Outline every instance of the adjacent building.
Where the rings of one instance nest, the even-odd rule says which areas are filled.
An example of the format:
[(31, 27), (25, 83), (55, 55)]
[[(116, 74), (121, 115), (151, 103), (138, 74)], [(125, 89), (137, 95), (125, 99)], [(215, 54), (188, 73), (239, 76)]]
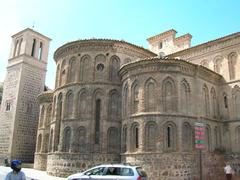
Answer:
[(34, 158), (38, 119), (39, 106), (37, 102), (37, 96), (44, 91), (44, 87), (47, 64), (48, 52), (50, 39), (47, 37), (31, 29), (26, 29), (12, 36), (12, 43), (8, 63), (6, 76), (3, 87), (3, 92), (1, 109), (0, 114), (0, 163), (4, 162), (4, 159), (20, 159), (24, 162), (33, 162)]

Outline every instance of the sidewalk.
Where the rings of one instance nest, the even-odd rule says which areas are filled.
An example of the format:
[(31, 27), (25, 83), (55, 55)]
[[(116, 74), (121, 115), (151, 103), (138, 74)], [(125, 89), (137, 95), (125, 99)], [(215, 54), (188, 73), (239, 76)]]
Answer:
[[(25, 174), (27, 178), (27, 180), (66, 180), (66, 178), (63, 178), (46, 175), (48, 174), (44, 171), (37, 170), (29, 168), (22, 168), (22, 170)], [(11, 168), (9, 167), (0, 166), (0, 180), (4, 180), (5, 177), (7, 173), (11, 171)]]

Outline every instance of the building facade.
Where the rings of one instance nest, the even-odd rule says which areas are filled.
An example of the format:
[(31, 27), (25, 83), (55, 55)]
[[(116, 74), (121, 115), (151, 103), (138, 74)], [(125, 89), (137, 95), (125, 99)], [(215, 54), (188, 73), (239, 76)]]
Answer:
[(0, 163), (4, 162), (4, 159), (20, 159), (25, 162), (32, 163), (34, 158), (38, 120), (38, 114), (39, 108), (37, 100), (37, 95), (43, 92), (44, 88), (46, 70), (49, 45), (50, 39), (47, 37), (31, 29), (26, 29), (12, 36), (12, 43), (9, 60), (8, 61), (7, 72), (3, 87), (3, 92), (0, 116)]
[(169, 180), (199, 179), (200, 175), (199, 151), (195, 147), (194, 127), (196, 122), (203, 123), (205, 131), (204, 148), (201, 153), (202, 159), (202, 173), (203, 179), (222, 179), (224, 161), (229, 161), (239, 174), (240, 132), (240, 71), (240, 33), (236, 33), (192, 47), (190, 33), (176, 38), (176, 30), (170, 30), (147, 39), (149, 43), (149, 50), (140, 47), (123, 41), (100, 39), (80, 40), (68, 43), (58, 48), (54, 55), (57, 70), (54, 90), (44, 91), (44, 86), (49, 43), (50, 39), (30, 29), (26, 29), (13, 36), (13, 43), (5, 80), (0, 118), (0, 159), (6, 159), (20, 158), (25, 162), (32, 162), (34, 155), (34, 168), (44, 170), (53, 175), (64, 176), (89, 168), (97, 164), (106, 163), (129, 163), (142, 166), (147, 173), (150, 180), (164, 179)]
[(205, 179), (220, 179), (224, 177), (222, 170), (224, 161), (230, 161), (238, 173), (239, 168), (238, 157), (240, 149), (240, 71), (236, 71), (240, 68), (240, 32), (190, 48), (192, 35), (188, 34), (175, 38), (176, 30), (170, 30), (148, 39), (150, 51), (123, 41), (95, 39), (74, 41), (66, 44), (57, 49), (54, 56), (57, 67), (55, 90), (39, 94), (40, 112), (34, 168), (45, 170), (50, 174), (64, 176), (93, 166), (102, 163), (115, 163), (123, 162), (140, 165), (148, 172), (148, 176), (150, 180), (163, 179), (199, 179), (199, 151), (195, 147), (194, 127), (196, 122), (204, 123), (205, 130), (205, 147), (202, 151), (202, 174)]

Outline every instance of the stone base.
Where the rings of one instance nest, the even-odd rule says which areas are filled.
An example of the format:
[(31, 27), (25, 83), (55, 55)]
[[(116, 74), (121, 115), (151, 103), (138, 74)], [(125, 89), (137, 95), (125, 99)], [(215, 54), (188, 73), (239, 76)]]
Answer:
[(47, 158), (48, 154), (44, 153), (45, 154), (41, 154), (35, 153), (34, 164), (34, 169), (46, 171), (47, 165)]
[[(175, 153), (159, 153), (125, 154), (122, 155), (122, 162), (129, 163), (133, 165), (138, 165), (142, 167), (146, 172), (148, 176), (148, 180), (154, 180), (158, 179), (165, 180), (200, 180), (200, 161), (198, 153)], [(223, 155), (215, 155), (207, 153), (202, 153), (202, 179), (207, 180), (212, 180), (216, 179), (221, 180), (225, 178), (223, 171), (224, 163), (224, 159)]]
[(86, 154), (70, 153), (72, 154), (66, 153), (52, 153), (54, 154), (49, 154), (47, 160), (47, 173), (50, 175), (56, 176), (65, 177), (71, 174), (84, 171), (85, 170), (94, 166), (99, 165), (105, 163), (120, 163), (120, 155), (110, 154), (101, 154), (97, 153), (93, 154)]

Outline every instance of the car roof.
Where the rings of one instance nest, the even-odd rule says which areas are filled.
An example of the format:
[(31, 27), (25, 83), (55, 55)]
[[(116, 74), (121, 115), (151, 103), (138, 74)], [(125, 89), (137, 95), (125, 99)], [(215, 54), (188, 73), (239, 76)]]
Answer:
[(137, 168), (141, 166), (138, 166), (126, 164), (102, 164), (94, 167), (127, 167), (134, 168), (132, 167)]

